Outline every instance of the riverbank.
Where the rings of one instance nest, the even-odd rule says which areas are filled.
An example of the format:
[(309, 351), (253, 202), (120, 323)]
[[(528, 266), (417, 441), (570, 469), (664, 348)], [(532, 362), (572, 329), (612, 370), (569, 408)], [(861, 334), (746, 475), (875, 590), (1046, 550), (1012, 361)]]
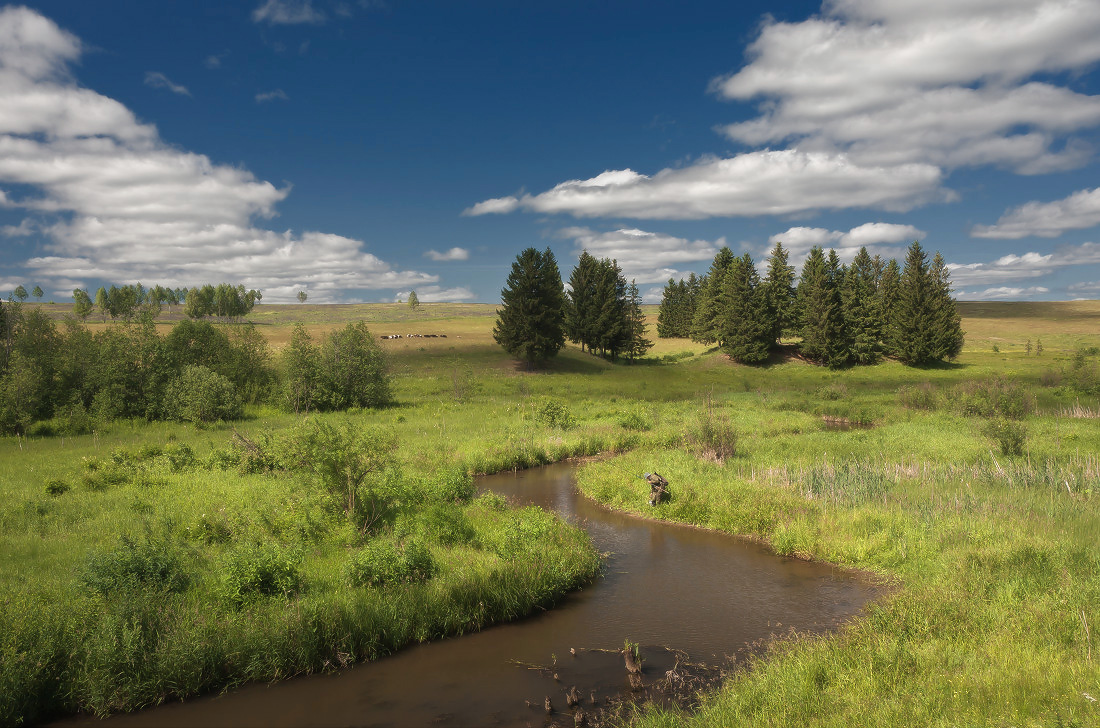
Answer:
[[(899, 586), (837, 634), (780, 640), (731, 679), (692, 715), (655, 709), (637, 720), (638, 726), (792, 725), (805, 726), (896, 725), (1095, 725), (1100, 719), (1100, 646), (1095, 630), (1100, 621), (1100, 492), (1100, 460), (1075, 446), (1084, 437), (1094, 437), (1095, 423), (1031, 422), (1049, 441), (1037, 436), (1031, 456), (1006, 457), (996, 453), (967, 424), (935, 414), (913, 413), (903, 420), (853, 434), (821, 435), (821, 447), (806, 448), (801, 434), (752, 435), (766, 426), (739, 428), (737, 454), (718, 465), (677, 449), (658, 448), (632, 452), (611, 462), (586, 464), (578, 477), (582, 492), (600, 502), (645, 516), (684, 522), (763, 540), (778, 553), (871, 571)], [(637, 485), (623, 481), (622, 470), (657, 469), (672, 482), (673, 500), (650, 509)], [(950, 455), (936, 456), (940, 447), (950, 447)]]

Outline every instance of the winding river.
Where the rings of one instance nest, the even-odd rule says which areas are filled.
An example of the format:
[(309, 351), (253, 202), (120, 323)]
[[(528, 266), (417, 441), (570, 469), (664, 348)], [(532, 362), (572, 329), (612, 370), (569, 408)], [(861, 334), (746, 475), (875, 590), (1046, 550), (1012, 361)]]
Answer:
[[(598, 702), (629, 691), (620, 650), (626, 638), (641, 645), (646, 681), (659, 680), (675, 661), (665, 646), (688, 653), (692, 661), (718, 664), (728, 656), (744, 655), (748, 645), (789, 630), (826, 631), (849, 618), (882, 592), (855, 576), (821, 564), (779, 557), (761, 546), (725, 535), (684, 526), (650, 522), (607, 510), (578, 495), (573, 485), (574, 464), (565, 464), (480, 478), (479, 487), (501, 493), (520, 504), (538, 504), (585, 528), (600, 551), (609, 553), (603, 576), (586, 589), (570, 595), (549, 612), (465, 636), (405, 649), (398, 654), (336, 673), (249, 686), (220, 696), (202, 698), (108, 719), (111, 726), (517, 726), (574, 723), (566, 711), (565, 691), (576, 684), (587, 704), (593, 694)], [(549, 695), (556, 713), (547, 717), (543, 705)], [(68, 721), (69, 726), (101, 722), (85, 720)]]

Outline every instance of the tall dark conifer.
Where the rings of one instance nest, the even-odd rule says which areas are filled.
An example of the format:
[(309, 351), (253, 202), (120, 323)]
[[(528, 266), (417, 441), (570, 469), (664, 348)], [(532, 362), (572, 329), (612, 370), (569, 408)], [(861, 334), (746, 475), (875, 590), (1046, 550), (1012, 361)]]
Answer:
[(631, 361), (641, 357), (653, 346), (653, 342), (645, 337), (647, 327), (645, 315), (641, 308), (641, 299), (636, 282), (632, 280), (627, 292), (627, 311), (629, 338), (626, 354)]
[(769, 314), (766, 297), (751, 257), (747, 254), (734, 260), (725, 273), (719, 296), (720, 308), (719, 328), (724, 351), (736, 362), (751, 364), (759, 363), (766, 360), (773, 342), (774, 324)]
[(964, 340), (964, 333), (961, 327), (961, 319), (952, 292), (949, 273), (944, 259), (938, 251), (932, 260), (931, 273), (933, 281), (933, 304), (935, 311), (935, 324), (933, 330), (933, 354), (937, 360), (953, 359), (961, 353)]
[(850, 337), (850, 357), (855, 364), (873, 364), (881, 357), (880, 344), (882, 336), (882, 317), (878, 306), (876, 273), (874, 262), (864, 246), (862, 247), (845, 275), (842, 291), (843, 309)]
[(841, 301), (836, 278), (839, 274), (839, 264), (834, 253), (827, 259), (821, 247), (815, 246), (804, 263), (796, 297), (802, 336), (801, 351), (806, 358), (824, 365), (833, 367), (842, 366), (847, 362), (847, 348)]
[(778, 343), (784, 331), (796, 328), (795, 303), (794, 268), (788, 262), (788, 253), (778, 241), (768, 259), (768, 269), (763, 285), (763, 292), (772, 325), (771, 336), (773, 342)]
[(725, 272), (733, 262), (734, 256), (729, 247), (723, 247), (716, 255), (708, 272), (701, 283), (694, 314), (691, 331), (691, 339), (702, 344), (721, 343), (719, 329), (720, 308), (718, 298)]
[(565, 341), (563, 313), (565, 299), (563, 285), (553, 252), (548, 247), (542, 254), (534, 248), (528, 248), (518, 255), (501, 295), (503, 307), (497, 311), (498, 317), (493, 331), (494, 339), (509, 353), (525, 361), (533, 363), (543, 362), (558, 353)]
[(896, 260), (892, 259), (886, 263), (879, 281), (877, 293), (877, 304), (880, 314), (882, 325), (882, 347), (885, 354), (892, 356), (897, 352), (898, 325), (897, 318), (897, 306), (901, 276), (900, 268)]
[(923, 248), (916, 241), (909, 246), (900, 282), (894, 320), (896, 355), (904, 364), (924, 364), (938, 360), (935, 336), (939, 316), (937, 283), (932, 274)]
[(598, 303), (595, 298), (599, 267), (599, 261), (586, 251), (582, 251), (569, 279), (570, 290), (566, 302), (564, 313), (564, 324), (566, 334), (570, 340), (581, 345), (582, 351), (587, 347), (591, 348), (596, 337), (595, 322), (598, 315)]
[(599, 261), (595, 294), (598, 310), (594, 326), (595, 338), (592, 344), (604, 355), (616, 358), (627, 349), (630, 337), (627, 300), (627, 283), (616, 260), (604, 258)]
[(662, 299), (659, 309), (657, 323), (657, 333), (660, 338), (670, 338), (679, 336), (679, 322), (682, 314), (684, 302), (683, 298), (684, 290), (671, 277), (663, 290)]

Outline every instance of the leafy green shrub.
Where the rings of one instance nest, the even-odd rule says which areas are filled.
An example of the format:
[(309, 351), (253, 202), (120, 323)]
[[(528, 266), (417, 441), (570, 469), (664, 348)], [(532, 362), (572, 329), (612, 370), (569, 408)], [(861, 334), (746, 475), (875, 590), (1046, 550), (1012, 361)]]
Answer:
[(1023, 455), (1027, 434), (1027, 429), (1024, 423), (1003, 417), (998, 417), (987, 422), (983, 430), (985, 434), (993, 439), (998, 443), (1002, 455), (1009, 456)]
[(354, 587), (369, 586), (382, 587), (404, 583), (417, 583), (426, 581), (436, 574), (438, 567), (429, 550), (417, 541), (410, 539), (399, 545), (387, 539), (377, 539), (372, 541), (349, 558), (344, 567), (344, 577), (348, 584)]
[(819, 399), (826, 401), (837, 401), (848, 397), (849, 395), (847, 388), (843, 383), (835, 383), (818, 388), (814, 395)]
[(243, 413), (243, 404), (235, 386), (228, 378), (200, 365), (186, 365), (178, 377), (170, 382), (165, 393), (165, 406), (167, 414), (172, 419), (199, 424), (214, 422), (220, 420), (230, 420), (239, 419)]
[(966, 382), (952, 388), (952, 399), (961, 413), (968, 416), (997, 417), (1021, 419), (1035, 410), (1035, 399), (1031, 392), (1017, 381), (1001, 377), (996, 377), (986, 380)]
[(1099, 350), (1094, 346), (1086, 347), (1082, 346), (1074, 354), (1070, 368), (1065, 374), (1065, 385), (1080, 394), (1100, 394), (1100, 367), (1096, 362), (1089, 359), (1096, 357)]
[(415, 535), (444, 546), (452, 546), (474, 542), (476, 536), (476, 532), (463, 510), (452, 503), (435, 503), (415, 513), (409, 514), (396, 525), (395, 532), (399, 539), (409, 535)]
[(161, 455), (164, 451), (161, 446), (153, 444), (146, 444), (139, 448), (137, 455), (137, 459), (144, 461), (153, 459)]
[(66, 481), (58, 479), (51, 479), (45, 483), (45, 492), (49, 495), (56, 497), (62, 495), (71, 489), (71, 485)]
[(915, 385), (905, 385), (897, 390), (897, 400), (900, 405), (909, 409), (928, 410), (936, 410), (938, 403), (938, 390), (929, 382), (925, 382)]
[(181, 472), (195, 467), (197, 461), (194, 453), (191, 447), (185, 444), (170, 443), (164, 447), (161, 456), (167, 463), (168, 467), (171, 472)]
[(214, 448), (201, 462), (202, 467), (207, 470), (227, 470), (237, 467), (240, 462), (240, 453), (230, 448)]
[(85, 585), (102, 594), (107, 595), (117, 592), (138, 589), (148, 589), (175, 592), (185, 591), (191, 580), (185, 569), (183, 556), (177, 547), (169, 541), (148, 539), (140, 543), (124, 535), (118, 548), (112, 551), (89, 553), (79, 570), (81, 580)]
[(651, 429), (652, 425), (647, 417), (637, 410), (632, 410), (625, 413), (619, 418), (619, 425), (624, 429), (636, 431), (647, 431)]
[(728, 416), (709, 408), (699, 414), (696, 422), (685, 431), (685, 440), (689, 448), (696, 456), (709, 460), (720, 462), (735, 455), (737, 447), (737, 435), (735, 427)]
[(559, 523), (554, 515), (536, 506), (528, 506), (517, 510), (505, 512), (498, 522), (491, 528), (478, 532), (478, 544), (483, 548), (505, 558), (510, 558), (554, 539), (560, 528)]
[(475, 491), (473, 479), (464, 468), (452, 467), (440, 471), (437, 475), (434, 485), (435, 495), (442, 500), (455, 503), (468, 502), (473, 496)]
[(340, 428), (320, 420), (307, 420), (296, 429), (288, 446), (293, 451), (287, 454), (295, 468), (314, 472), (347, 516), (363, 526), (364, 530), (379, 519), (388, 518), (392, 507), (387, 489), (379, 486), (389, 484), (385, 477), (396, 442), (392, 434), (380, 428), (359, 428), (349, 422)]
[(499, 494), (487, 491), (476, 498), (476, 503), (487, 510), (500, 512), (508, 509), (508, 502), (506, 498)]
[(554, 427), (566, 430), (570, 429), (576, 424), (576, 420), (562, 401), (545, 397), (535, 406), (535, 420), (549, 427)]
[(188, 526), (185, 531), (186, 537), (209, 545), (216, 544), (226, 544), (233, 540), (232, 528), (224, 517), (212, 517), (203, 513), (194, 526)]
[(259, 596), (287, 595), (297, 593), (301, 586), (301, 555), (294, 550), (271, 544), (241, 546), (229, 552), (222, 561), (222, 580), (226, 594), (231, 601), (239, 605)]

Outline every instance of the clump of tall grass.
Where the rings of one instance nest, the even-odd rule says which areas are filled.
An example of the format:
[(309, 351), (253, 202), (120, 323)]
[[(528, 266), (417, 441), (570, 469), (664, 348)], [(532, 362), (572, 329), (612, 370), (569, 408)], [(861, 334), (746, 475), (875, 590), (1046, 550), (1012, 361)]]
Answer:
[(699, 413), (694, 423), (689, 424), (684, 431), (684, 439), (689, 449), (699, 458), (719, 463), (735, 456), (737, 452), (738, 437), (736, 429), (728, 415), (718, 412), (710, 406)]
[(301, 563), (302, 555), (297, 550), (273, 544), (248, 545), (234, 548), (223, 557), (221, 566), (222, 584), (225, 595), (229, 601), (239, 606), (258, 597), (296, 594), (302, 585)]
[(897, 401), (901, 406), (911, 409), (931, 411), (937, 409), (939, 402), (939, 396), (938, 389), (929, 382), (924, 382), (919, 384), (905, 385), (897, 389)]
[(1026, 387), (1017, 381), (1001, 376), (998, 376), (983, 380), (965, 382), (954, 387), (951, 393), (951, 399), (961, 414), (969, 416), (992, 417), (1001, 417), (1018, 420), (1032, 413), (1035, 408), (1035, 397)]
[(171, 592), (184, 591), (189, 585), (192, 579), (185, 566), (185, 560), (179, 548), (169, 540), (148, 538), (140, 542), (123, 535), (118, 548), (109, 551), (91, 552), (79, 570), (81, 581), (90, 589), (105, 595), (142, 589)]
[(351, 555), (345, 563), (343, 572), (345, 581), (352, 587), (366, 586), (385, 587), (400, 584), (420, 583), (431, 579), (438, 571), (438, 566), (427, 547), (415, 539), (408, 539), (402, 542), (386, 538), (376, 538)]
[(1083, 406), (1078, 399), (1073, 404), (1060, 408), (1057, 412), (1058, 416), (1071, 418), (1084, 419), (1095, 419), (1100, 418), (1100, 406), (1094, 407)]
[(879, 499), (895, 485), (895, 480), (888, 476), (880, 466), (859, 462), (820, 462), (807, 465), (787, 466), (769, 471), (768, 476), (773, 480), (777, 477), (809, 500), (821, 500), (853, 506)]

